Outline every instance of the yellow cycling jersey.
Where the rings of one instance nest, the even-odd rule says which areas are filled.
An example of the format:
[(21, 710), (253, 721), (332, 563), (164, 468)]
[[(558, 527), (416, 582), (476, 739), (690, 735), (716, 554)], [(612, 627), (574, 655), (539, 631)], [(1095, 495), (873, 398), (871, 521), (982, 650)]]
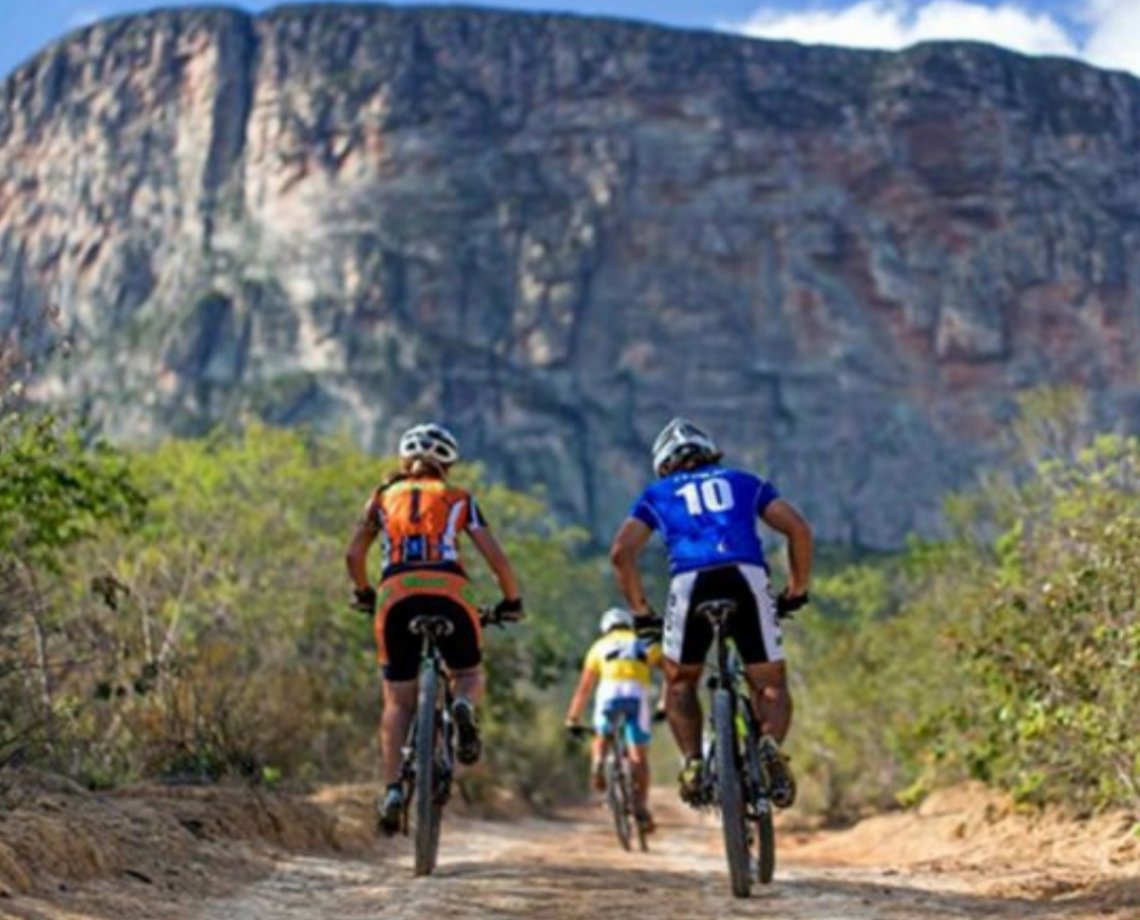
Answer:
[(652, 686), (651, 669), (660, 666), (662, 654), (659, 644), (651, 644), (639, 638), (632, 629), (616, 629), (603, 636), (592, 645), (586, 657), (585, 669), (597, 675), (602, 681), (625, 682), (634, 681), (648, 688)]

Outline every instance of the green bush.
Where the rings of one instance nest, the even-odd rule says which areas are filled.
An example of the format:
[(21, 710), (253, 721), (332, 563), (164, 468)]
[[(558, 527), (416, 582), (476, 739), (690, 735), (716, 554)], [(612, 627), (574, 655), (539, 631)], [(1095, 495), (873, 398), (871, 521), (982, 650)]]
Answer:
[(1140, 441), (1105, 435), (1071, 459), (1043, 461), (1034, 479), (1019, 494), (1025, 504), (1018, 518), (996, 541), (997, 561), (973, 616), (949, 629), (971, 689), (969, 719), (962, 717), (968, 762), (974, 774), (1012, 789), (1020, 797), (1036, 801), (1061, 800), (1091, 807), (1113, 804), (1140, 805), (1140, 713), (1134, 703), (1140, 672), (1140, 572), (1134, 562), (1140, 554)]
[(1133, 703), (1140, 672), (1140, 567), (1140, 440), (1091, 434), (1082, 402), (1071, 393), (1050, 391), (1027, 396), (1014, 426), (1010, 466), (985, 476), (978, 487), (947, 501), (948, 538), (936, 544), (913, 543), (899, 558), (847, 567), (817, 580), (813, 593), (818, 603), (790, 631), (792, 673), (800, 714), (792, 741), (809, 805), (842, 820), (868, 808), (913, 801), (933, 784), (973, 776), (1012, 791), (1021, 800), (1062, 802), (1082, 808), (1140, 804), (1140, 712)]
[(27, 415), (0, 405), (0, 553), (0, 767), (14, 760), (59, 759), (61, 740), (57, 715), (59, 687), (67, 669), (50, 656), (51, 646), (64, 629), (66, 619), (50, 603), (58, 593), (56, 582), (75, 547), (104, 529), (128, 527), (140, 517), (146, 502), (131, 477), (124, 457), (102, 444), (86, 446), (75, 432), (48, 415)]

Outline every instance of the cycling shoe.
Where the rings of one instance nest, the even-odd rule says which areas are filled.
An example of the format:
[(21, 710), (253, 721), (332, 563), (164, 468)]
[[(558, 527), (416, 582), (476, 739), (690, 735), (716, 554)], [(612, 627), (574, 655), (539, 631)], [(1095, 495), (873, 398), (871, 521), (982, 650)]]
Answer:
[(405, 802), (403, 788), (398, 785), (389, 786), (384, 796), (378, 799), (376, 804), (377, 816), (377, 829), (386, 836), (391, 836), (399, 832), (402, 824)]
[(796, 781), (787, 755), (780, 750), (778, 745), (772, 738), (765, 736), (760, 743), (760, 752), (770, 780), (770, 796), (773, 804), (779, 808), (788, 808), (795, 802), (797, 791)]
[(457, 699), (454, 703), (452, 708), (453, 716), (458, 735), (456, 757), (461, 764), (470, 765), (476, 763), (481, 755), (481, 738), (475, 711), (471, 702), (465, 699)]

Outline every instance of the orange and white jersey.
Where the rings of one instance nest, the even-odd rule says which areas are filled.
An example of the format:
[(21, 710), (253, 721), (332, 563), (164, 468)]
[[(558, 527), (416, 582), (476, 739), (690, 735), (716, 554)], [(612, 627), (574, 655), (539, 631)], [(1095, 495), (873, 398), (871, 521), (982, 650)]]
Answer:
[(442, 479), (428, 476), (404, 478), (375, 490), (365, 507), (365, 522), (383, 538), (383, 563), (384, 577), (404, 569), (422, 566), (462, 566), (456, 539), (462, 532), (479, 529), (485, 523), (473, 497), (464, 489), (450, 485)]

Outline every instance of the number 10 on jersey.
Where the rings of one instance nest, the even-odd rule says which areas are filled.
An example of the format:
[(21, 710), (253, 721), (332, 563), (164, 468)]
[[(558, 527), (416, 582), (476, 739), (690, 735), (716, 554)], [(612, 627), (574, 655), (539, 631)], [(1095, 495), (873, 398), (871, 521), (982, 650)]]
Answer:
[(731, 484), (727, 479), (718, 477), (699, 482), (690, 482), (678, 489), (675, 493), (683, 498), (690, 516), (708, 512), (723, 512), (734, 506), (734, 499)]

